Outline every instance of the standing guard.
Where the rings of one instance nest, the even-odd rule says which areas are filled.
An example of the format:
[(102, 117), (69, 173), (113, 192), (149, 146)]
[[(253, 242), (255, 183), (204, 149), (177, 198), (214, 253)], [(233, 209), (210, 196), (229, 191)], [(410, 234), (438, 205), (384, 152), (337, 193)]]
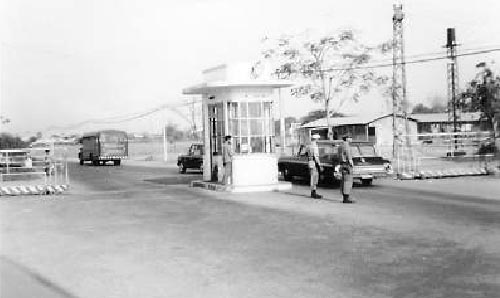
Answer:
[(316, 142), (320, 137), (317, 133), (311, 136), (311, 143), (308, 149), (308, 165), (310, 176), (310, 180), (311, 198), (317, 199), (321, 199), (323, 197), (316, 193), (316, 187), (318, 183), (319, 179), (320, 165), (319, 155), (319, 151), (318, 146)]
[(224, 185), (228, 185), (232, 184), (232, 163), (233, 151), (231, 139), (231, 136), (225, 136), (225, 141), (223, 145), (223, 164), (224, 170), (223, 183)]
[(355, 203), (349, 197), (351, 193), (353, 185), (353, 165), (352, 154), (350, 146), (352, 139), (349, 135), (343, 135), (343, 142), (341, 148), (340, 146), (342, 180), (341, 188), (341, 192), (343, 196), (343, 203)]

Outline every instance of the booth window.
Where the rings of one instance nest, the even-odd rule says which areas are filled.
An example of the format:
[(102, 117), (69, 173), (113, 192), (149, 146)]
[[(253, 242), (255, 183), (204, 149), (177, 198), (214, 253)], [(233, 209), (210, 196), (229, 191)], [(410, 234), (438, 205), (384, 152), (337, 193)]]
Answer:
[(233, 138), (233, 144), (235, 153), (243, 154), (252, 153), (274, 153), (274, 132), (272, 116), (272, 102), (229, 102), (227, 107), (228, 113), (229, 130)]

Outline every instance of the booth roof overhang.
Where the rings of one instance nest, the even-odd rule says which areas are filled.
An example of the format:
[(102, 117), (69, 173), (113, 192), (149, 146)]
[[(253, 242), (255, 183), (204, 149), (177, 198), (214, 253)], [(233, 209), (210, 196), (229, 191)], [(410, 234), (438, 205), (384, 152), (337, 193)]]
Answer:
[(196, 85), (183, 89), (183, 94), (203, 94), (211, 92), (215, 90), (235, 88), (284, 88), (293, 86), (293, 84), (289, 82), (279, 80), (281, 81), (259, 81), (237, 82), (216, 82), (204, 83)]

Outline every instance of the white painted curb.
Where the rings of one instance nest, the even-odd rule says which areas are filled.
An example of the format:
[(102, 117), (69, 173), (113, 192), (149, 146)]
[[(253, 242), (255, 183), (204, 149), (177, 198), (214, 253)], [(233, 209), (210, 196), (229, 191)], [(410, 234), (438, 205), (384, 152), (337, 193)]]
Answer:
[(9, 196), (32, 195), (44, 195), (61, 194), (65, 191), (69, 189), (69, 185), (35, 185), (37, 186), (31, 185), (33, 186), (4, 186), (0, 187), (0, 196)]
[(483, 168), (456, 168), (458, 169), (436, 170), (422, 170), (418, 172), (403, 172), (398, 175), (400, 179), (424, 179), (443, 178), (454, 177), (467, 176), (471, 176), (488, 175), (488, 171)]

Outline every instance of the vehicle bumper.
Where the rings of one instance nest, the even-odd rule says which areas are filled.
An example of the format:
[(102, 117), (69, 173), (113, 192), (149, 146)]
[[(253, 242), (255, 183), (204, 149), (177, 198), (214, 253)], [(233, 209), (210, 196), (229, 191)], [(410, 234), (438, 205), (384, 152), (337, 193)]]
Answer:
[(100, 155), (99, 160), (103, 161), (114, 160), (123, 160), (128, 158), (124, 156), (101, 156)]

